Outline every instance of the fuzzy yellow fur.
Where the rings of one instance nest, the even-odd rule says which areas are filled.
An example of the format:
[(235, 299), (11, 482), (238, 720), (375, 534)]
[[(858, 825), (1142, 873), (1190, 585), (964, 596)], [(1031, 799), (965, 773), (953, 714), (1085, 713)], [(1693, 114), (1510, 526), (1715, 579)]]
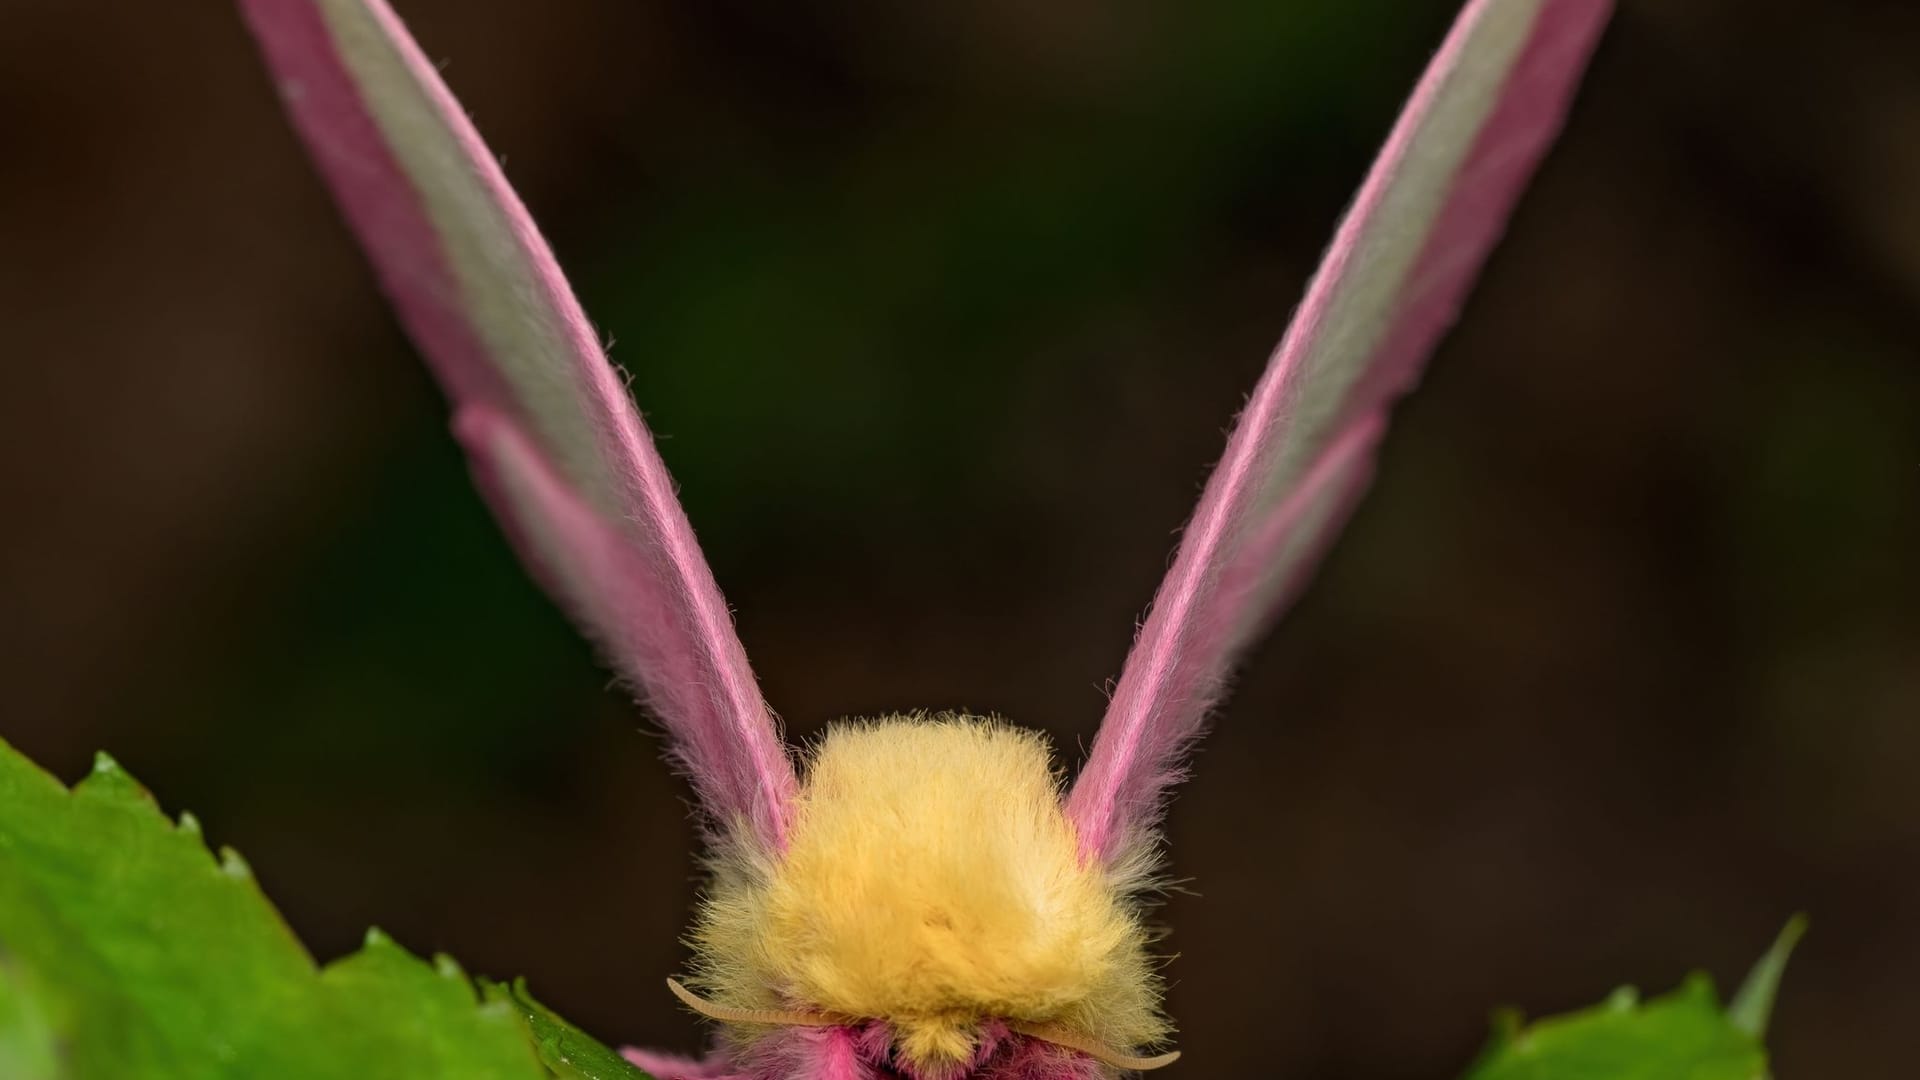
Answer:
[(1144, 930), (1123, 878), (1080, 862), (1075, 833), (1061, 811), (1058, 781), (1044, 736), (991, 721), (945, 715), (836, 725), (814, 751), (782, 856), (734, 848), (716, 854), (715, 879), (693, 932), (699, 983), (720, 1004), (744, 1008), (800, 1008), (890, 1022), (899, 1052), (932, 1071), (970, 1056), (980, 1021), (995, 1018), (1053, 1024), (1122, 1050), (1152, 1044), (1168, 1034)]

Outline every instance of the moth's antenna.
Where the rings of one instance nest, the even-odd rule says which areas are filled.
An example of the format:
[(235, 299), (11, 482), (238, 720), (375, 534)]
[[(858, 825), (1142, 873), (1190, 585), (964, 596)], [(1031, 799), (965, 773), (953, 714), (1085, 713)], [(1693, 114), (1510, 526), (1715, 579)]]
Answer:
[(844, 1026), (858, 1022), (852, 1019), (794, 1010), (773, 1010), (736, 1008), (707, 1001), (692, 992), (676, 979), (669, 978), (666, 982), (671, 993), (691, 1010), (710, 1019), (728, 1023), (774, 1026), (825, 1027)]
[(1008, 1023), (1009, 1030), (1084, 1054), (1115, 1068), (1130, 1071), (1154, 1071), (1172, 1064), (1182, 1056), (1179, 1051), (1169, 1051), (1149, 1057), (1129, 1054), (1106, 1046), (1094, 1040), (1057, 1026), (1013, 1021)]
[(657, 713), (714, 820), (773, 848), (782, 845), (795, 776), (720, 595), (652, 440), (539, 232), (464, 113), (384, 0), (239, 0), (285, 104), (410, 334), (453, 401), (458, 430), (484, 492), (527, 560)]
[(1610, 0), (1470, 0), (1426, 71), (1336, 234), (1300, 308), (1228, 441), (1128, 659), (1067, 808), (1088, 859), (1115, 861), (1152, 825), (1166, 788), (1180, 775), (1181, 760), (1240, 653), (1297, 591), (1365, 487), (1388, 408), (1415, 380), (1421, 362), (1453, 319), (1526, 180), (1559, 128), (1576, 83), (1610, 11)]

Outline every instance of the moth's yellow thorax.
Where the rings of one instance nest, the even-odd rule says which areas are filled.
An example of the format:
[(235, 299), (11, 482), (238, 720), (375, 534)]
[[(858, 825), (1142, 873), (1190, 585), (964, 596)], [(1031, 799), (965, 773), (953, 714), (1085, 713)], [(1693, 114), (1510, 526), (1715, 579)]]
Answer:
[(1100, 867), (1081, 865), (1074, 830), (1061, 812), (1058, 785), (1043, 736), (989, 721), (943, 716), (935, 719), (897, 718), (833, 728), (814, 754), (782, 856), (725, 853), (694, 934), (703, 984), (719, 1001), (745, 1008), (797, 1007), (891, 1022), (899, 1051), (927, 1066), (968, 1057), (980, 1021), (997, 1018), (1058, 1024), (1119, 1048), (1149, 1044), (1166, 1034), (1143, 930), (1131, 902)]

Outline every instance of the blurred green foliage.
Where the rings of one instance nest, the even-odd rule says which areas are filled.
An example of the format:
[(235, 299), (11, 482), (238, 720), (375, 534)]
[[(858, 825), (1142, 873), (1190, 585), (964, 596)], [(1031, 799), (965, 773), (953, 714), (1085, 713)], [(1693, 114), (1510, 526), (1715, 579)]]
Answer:
[[(1013, 409), (1022, 369), (1041, 362), (1059, 336), (1128, 310), (1165, 306), (1206, 258), (1244, 243), (1244, 212), (1272, 198), (1256, 186), (1280, 160), (1291, 173), (1278, 188), (1318, 188), (1331, 216), (1378, 137), (1376, 115), (1390, 115), (1400, 88), (1383, 97), (1379, 70), (1420, 54), (1444, 25), (1440, 9), (1411, 18), (1385, 0), (1348, 4), (1217, 4), (1156, 23), (1152, 57), (1090, 98), (1032, 102), (1018, 112), (979, 103), (931, 126), (883, 124), (860, 143), (768, 162), (752, 154), (673, 167), (632, 196), (582, 269), (587, 307), (615, 341), (614, 360), (627, 360), (635, 396), (670, 440), (664, 448), (696, 521), (722, 545), (748, 542), (765, 522), (794, 520), (822, 501), (922, 524), (950, 515), (959, 491), (996, 486), (1023, 465), (994, 437)], [(1332, 100), (1364, 120), (1326, 108)]]

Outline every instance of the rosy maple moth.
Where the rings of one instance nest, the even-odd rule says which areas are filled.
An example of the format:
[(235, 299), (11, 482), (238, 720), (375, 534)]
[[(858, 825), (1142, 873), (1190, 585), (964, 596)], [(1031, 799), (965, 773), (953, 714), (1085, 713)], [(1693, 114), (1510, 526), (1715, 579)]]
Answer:
[(1125, 663), (1106, 716), (1076, 781), (1064, 792), (1044, 736), (980, 717), (908, 714), (835, 726), (804, 756), (785, 746), (651, 438), (540, 235), (466, 117), (384, 0), (240, 0), (284, 101), (412, 336), (444, 385), (477, 481), (527, 561), (660, 719), (702, 802), (712, 874), (693, 927), (695, 967), (670, 990), (720, 1027), (704, 1061), (630, 1050), (630, 1058), (664, 1080), (1089, 1080), (1175, 1060), (1140, 898), (1159, 873), (1157, 823), (1167, 791), (1238, 655), (1292, 597), (1364, 488), (1387, 411), (1453, 317), (1526, 180), (1553, 137), (1610, 8), (1607, 0), (1470, 0), (1432, 61), (1357, 196), (1229, 440)]

